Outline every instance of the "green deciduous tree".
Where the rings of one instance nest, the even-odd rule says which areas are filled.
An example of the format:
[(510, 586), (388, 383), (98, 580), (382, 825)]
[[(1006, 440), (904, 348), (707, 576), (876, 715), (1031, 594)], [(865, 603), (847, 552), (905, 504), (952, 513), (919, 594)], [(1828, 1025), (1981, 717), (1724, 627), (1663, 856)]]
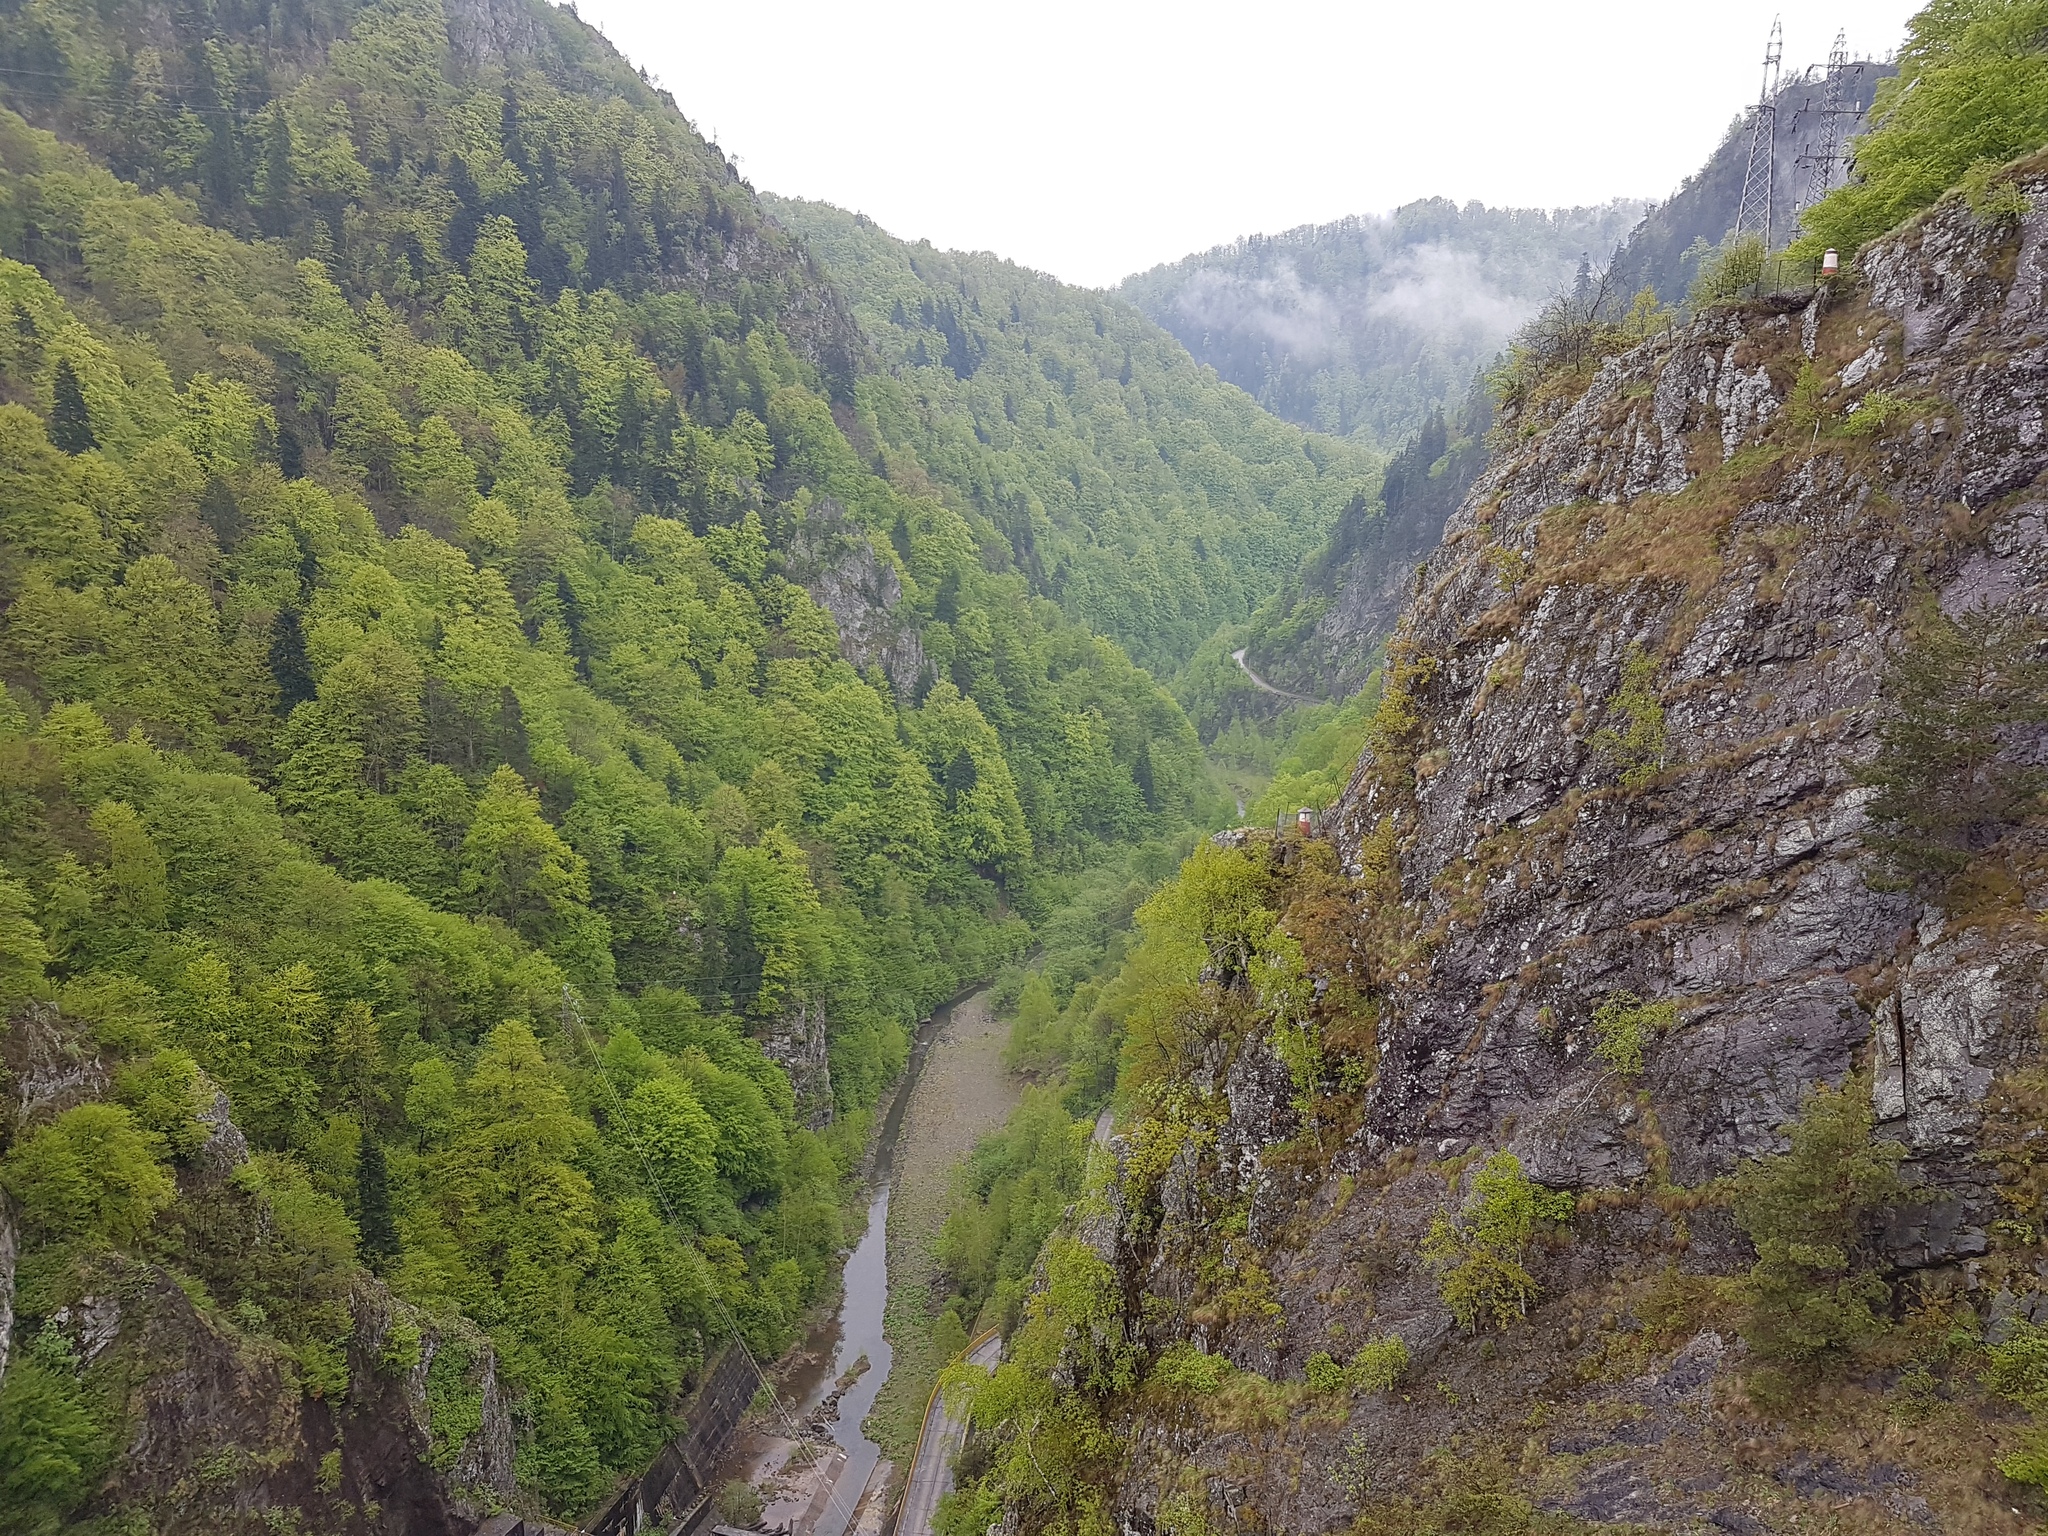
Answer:
[(557, 934), (591, 896), (587, 864), (542, 817), (538, 796), (509, 765), (496, 769), (478, 800), (462, 844), (461, 889), (479, 910), (501, 918), (523, 933), (541, 939)]
[(1976, 166), (1993, 167), (2048, 144), (2048, 5), (2039, 0), (1937, 0), (1912, 17), (1896, 75), (1880, 82), (1871, 112), (1872, 130), (1856, 140), (1854, 176), (1808, 211), (1794, 254), (1815, 258), (1830, 245), (1847, 255), (1941, 196)]
[(636, 1086), (625, 1104), (623, 1131), (636, 1162), (644, 1159), (647, 1176), (652, 1178), (666, 1202), (665, 1208), (686, 1218), (701, 1219), (718, 1173), (718, 1129), (688, 1084), (671, 1077), (656, 1077)]
[(1425, 1263), (1438, 1272), (1440, 1292), (1461, 1326), (1475, 1330), (1488, 1321), (1503, 1329), (1525, 1315), (1539, 1288), (1522, 1262), (1540, 1226), (1568, 1221), (1576, 1205), (1569, 1192), (1551, 1191), (1529, 1179), (1516, 1155), (1503, 1150), (1492, 1155), (1473, 1177), (1470, 1201), (1456, 1215), (1440, 1214), (1434, 1220), (1421, 1248)]
[(134, 1242), (175, 1194), (174, 1188), (159, 1159), (160, 1141), (138, 1125), (130, 1110), (115, 1104), (89, 1103), (73, 1107), (25, 1136), (0, 1162), (0, 1182), (14, 1196), (30, 1228), (57, 1237), (81, 1237), (114, 1242)]

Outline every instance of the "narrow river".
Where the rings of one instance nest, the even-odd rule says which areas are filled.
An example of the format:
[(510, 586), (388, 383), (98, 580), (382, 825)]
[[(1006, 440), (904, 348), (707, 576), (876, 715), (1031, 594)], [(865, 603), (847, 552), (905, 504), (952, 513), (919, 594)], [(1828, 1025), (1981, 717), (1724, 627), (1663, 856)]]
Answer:
[[(866, 1229), (847, 1262), (830, 1363), (804, 1395), (800, 1417), (808, 1418), (865, 1356), (866, 1367), (839, 1397), (829, 1430), (848, 1462), (811, 1536), (844, 1536), (883, 1453), (864, 1426), (900, 1360), (883, 1328), (891, 1288), (929, 1283), (930, 1247), (943, 1212), (953, 1164), (983, 1136), (999, 1128), (1017, 1094), (1001, 1063), (1001, 1034), (984, 988), (939, 1008), (918, 1034), (900, 1086), (890, 1102), (877, 1140)], [(897, 1394), (913, 1393), (920, 1412), (929, 1381), (896, 1382)], [(927, 1372), (934, 1362), (912, 1359), (913, 1378)], [(892, 1224), (892, 1196), (902, 1206)]]
[(862, 1375), (840, 1396), (831, 1436), (847, 1452), (847, 1462), (834, 1493), (812, 1536), (842, 1536), (880, 1457), (880, 1448), (862, 1432), (862, 1425), (892, 1367), (892, 1350), (883, 1333), (882, 1322), (887, 1289), (886, 1247), (889, 1183), (878, 1182), (868, 1210), (866, 1230), (844, 1267), (844, 1296), (838, 1319), (838, 1338), (830, 1366), (802, 1403), (799, 1418), (808, 1418), (848, 1370), (865, 1356), (868, 1364)]

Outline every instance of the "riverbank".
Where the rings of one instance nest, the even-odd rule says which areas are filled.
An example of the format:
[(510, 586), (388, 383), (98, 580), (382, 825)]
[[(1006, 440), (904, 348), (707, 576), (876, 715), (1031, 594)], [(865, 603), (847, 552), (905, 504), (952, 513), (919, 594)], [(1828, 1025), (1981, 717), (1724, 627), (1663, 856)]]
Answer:
[(882, 1327), (892, 1351), (892, 1368), (865, 1426), (867, 1433), (899, 1467), (914, 1449), (931, 1389), (943, 1364), (931, 1328), (948, 1295), (935, 1253), (948, 1208), (952, 1177), (959, 1163), (983, 1137), (999, 1131), (1020, 1098), (1020, 1087), (1002, 1065), (1009, 1027), (995, 1018), (988, 989), (961, 1000), (944, 1020), (908, 1096), (894, 1151), (892, 1189), (887, 1218), (888, 1297)]

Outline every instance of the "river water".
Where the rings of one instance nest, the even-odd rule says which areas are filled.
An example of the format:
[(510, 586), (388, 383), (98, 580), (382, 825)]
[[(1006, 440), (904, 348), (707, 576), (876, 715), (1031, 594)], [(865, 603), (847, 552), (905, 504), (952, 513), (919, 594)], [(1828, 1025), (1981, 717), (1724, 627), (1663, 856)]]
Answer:
[(838, 1339), (830, 1366), (807, 1396), (798, 1417), (807, 1417), (864, 1355), (869, 1365), (839, 1399), (831, 1431), (834, 1441), (846, 1451), (847, 1459), (829, 1506), (816, 1525), (813, 1536), (842, 1536), (879, 1458), (879, 1447), (862, 1433), (860, 1428), (890, 1372), (893, 1354), (883, 1335), (882, 1321), (887, 1291), (886, 1237), (889, 1185), (878, 1184), (868, 1210), (866, 1230), (844, 1266), (844, 1295), (838, 1318)]
[(865, 1356), (868, 1366), (839, 1399), (830, 1434), (848, 1457), (830, 1502), (812, 1536), (843, 1536), (880, 1456), (880, 1447), (862, 1432), (862, 1426), (890, 1373), (893, 1355), (882, 1328), (888, 1290), (887, 1231), (891, 1176), (905, 1112), (930, 1051), (950, 1020), (955, 1003), (938, 1008), (916, 1035), (905, 1072), (886, 1113), (876, 1148), (873, 1184), (865, 1231), (845, 1264), (843, 1292), (830, 1364), (805, 1394), (798, 1417), (806, 1419), (833, 1390), (839, 1380)]

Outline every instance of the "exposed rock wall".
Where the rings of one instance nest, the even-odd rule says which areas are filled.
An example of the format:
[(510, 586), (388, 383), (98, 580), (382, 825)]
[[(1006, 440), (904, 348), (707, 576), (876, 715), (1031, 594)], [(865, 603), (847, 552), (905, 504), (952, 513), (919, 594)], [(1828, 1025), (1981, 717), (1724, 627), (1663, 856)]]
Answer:
[[(2048, 468), (2040, 426), (2048, 379), (2036, 351), (2048, 334), (2039, 249), (2048, 218), (2008, 237), (1953, 206), (1872, 256), (1868, 295), (1826, 313), (1723, 312), (1605, 366), (1586, 392), (1486, 475), (1448, 529), (1402, 634), (1430, 672), (1415, 688), (1427, 722), (1411, 775), (1366, 764), (1333, 821), (1351, 858), (1384, 816), (1397, 828), (1403, 893), (1430, 945), (1426, 963), (1385, 980), (1384, 1060), (1369, 1105), (1370, 1144), (1509, 1142), (1552, 1184), (1593, 1188), (1641, 1175), (1646, 1151), (1597, 1109), (1606, 1070), (1589, 1052), (1592, 1007), (1618, 990), (1678, 1003), (1678, 1022), (1652, 1051), (1646, 1085), (1680, 1182), (1697, 1182), (1771, 1147), (1808, 1086), (1842, 1078), (1881, 1030), (1878, 1102), (1934, 1182), (1969, 1200), (1971, 1110), (1997, 1068), (2031, 1047), (2043, 952), (2037, 925), (1970, 927), (1868, 883), (1860, 851), (1869, 795), (1854, 773), (1875, 749), (1872, 703), (1909, 609), (1925, 593), (1952, 610), (1991, 600), (2048, 616), (2043, 503), (2012, 496)], [(1837, 381), (1827, 404), (1836, 410), (1879, 391), (1925, 404), (1908, 427), (1802, 453), (1771, 431), (1808, 356)], [(1632, 649), (1653, 658), (1664, 711), (1663, 769), (1639, 793), (1620, 790), (1615, 755), (1600, 744)], [(1981, 1243), (1964, 1225), (1944, 1255), (1953, 1258)], [(2048, 908), (2047, 883), (2028, 891), (2025, 913)]]
[[(147, 1267), (126, 1273), (56, 1318), (89, 1373), (116, 1386), (127, 1431), (119, 1458), (92, 1510), (146, 1511), (153, 1529), (169, 1532), (260, 1530), (295, 1520), (324, 1531), (412, 1536), (466, 1536), (491, 1509), (513, 1498), (513, 1431), (490, 1345), (471, 1330), (464, 1333), (460, 1392), (472, 1409), (451, 1440), (435, 1441), (426, 1383), (435, 1357), (452, 1335), (372, 1282), (357, 1288), (348, 1391), (336, 1401), (307, 1394), (291, 1357), (271, 1342), (243, 1334), (224, 1318), (200, 1310), (168, 1272)], [(418, 1340), (413, 1364), (386, 1353), (393, 1321), (403, 1320)]]
[[(487, 1514), (515, 1498), (513, 1421), (490, 1340), (465, 1320), (441, 1321), (395, 1298), (383, 1282), (361, 1275), (346, 1298), (346, 1390), (324, 1392), (310, 1383), (304, 1365), (265, 1326), (264, 1314), (221, 1305), (232, 1283), (209, 1290), (183, 1254), (184, 1273), (153, 1260), (106, 1252), (64, 1283), (74, 1298), (26, 1322), (61, 1334), (87, 1385), (118, 1426), (117, 1454), (80, 1518), (167, 1534), (315, 1530), (351, 1536), (468, 1536)], [(172, 1219), (201, 1232), (197, 1245), (230, 1283), (240, 1267), (261, 1268), (273, 1218), (233, 1182), (251, 1155), (225, 1094), (210, 1088), (205, 1139), (174, 1164), (181, 1197)], [(66, 1110), (105, 1096), (110, 1077), (88, 1030), (51, 1003), (30, 1003), (0, 1026), (0, 1069), (11, 1091), (3, 1129), (18, 1138)], [(0, 1193), (0, 1379), (5, 1376), (16, 1316), (17, 1235), (11, 1203)], [(38, 1279), (47, 1296), (52, 1277), (45, 1264)]]
[(825, 1013), (822, 1003), (803, 999), (792, 1004), (775, 1020), (762, 1028), (757, 1037), (765, 1054), (785, 1069), (794, 1091), (798, 1118), (809, 1129), (817, 1130), (832, 1122), (834, 1107)]
[[(1496, 460), (1449, 523), (1396, 637), (1417, 719), (1401, 745), (1365, 760), (1329, 822), (1340, 857), (1379, 893), (1360, 914), (1356, 974), (1375, 1005), (1377, 1066), (1343, 1146), (1311, 1148), (1289, 1076), (1255, 1019), (1213, 1047), (1184, 1090), (1219, 1107), (1140, 1198), (1121, 1189), (1082, 1234), (1117, 1270), (1127, 1331), (1154, 1347), (1186, 1338), (1274, 1379), (1300, 1383), (1310, 1356), (1394, 1332), (1416, 1361), (1400, 1392), (1309, 1398), (1295, 1411), (1129, 1411), (1120, 1517), (1153, 1529), (1176, 1498), (1253, 1528), (1332, 1531), (1366, 1502), (1442, 1485), (1431, 1449), (1494, 1446), (1533, 1504), (1589, 1521), (1754, 1532), (1805, 1529), (1824, 1507), (1859, 1529), (2021, 1529), (1989, 1455), (1917, 1458), (1907, 1441), (1800, 1440), (1798, 1430), (1747, 1417), (1732, 1383), (1743, 1346), (1724, 1323), (1662, 1345), (1632, 1309), (1658, 1284), (1743, 1273), (1754, 1257), (1725, 1206), (1687, 1193), (1774, 1149), (1809, 1089), (1865, 1071), (1880, 1132), (1906, 1144), (1909, 1194), (1875, 1244), (1899, 1270), (1930, 1268), (1990, 1316), (2039, 1309), (2032, 1298), (1982, 1292), (1996, 1199), (1978, 1141), (1988, 1091), (2038, 1050), (2048, 974), (2048, 837), (2020, 828), (1980, 852), (1985, 878), (1943, 907), (1872, 883), (1865, 849), (1879, 687), (1916, 603), (2048, 613), (2048, 242), (2048, 177), (2026, 182), (2036, 211), (2011, 228), (1947, 204), (1867, 255), (1861, 292), (1712, 313), (1603, 366), (1590, 382), (1504, 422)], [(1569, 1237), (1528, 1257), (1545, 1299), (1525, 1321), (1482, 1342), (1459, 1332), (1420, 1253), (1432, 1220), (1462, 1200), (1464, 1159), (1507, 1148), (1540, 1182), (1585, 1193)], [(1622, 992), (1671, 1008), (1636, 1076), (1595, 1055), (1594, 1009)], [(1655, 752), (1633, 762), (1621, 742), (1631, 658), (1662, 712)], [(1807, 367), (1823, 386), (1819, 417), (1793, 419), (1793, 385)], [(2010, 754), (2042, 760), (2042, 742), (2009, 738)], [(1872, 407), (1877, 431), (1842, 429)]]
[(828, 564), (817, 570), (806, 585), (813, 599), (832, 614), (839, 630), (842, 655), (858, 669), (879, 668), (900, 701), (913, 702), (928, 666), (918, 633), (895, 612), (903, 598), (903, 586), (894, 566), (880, 558), (865, 540), (853, 540)]

